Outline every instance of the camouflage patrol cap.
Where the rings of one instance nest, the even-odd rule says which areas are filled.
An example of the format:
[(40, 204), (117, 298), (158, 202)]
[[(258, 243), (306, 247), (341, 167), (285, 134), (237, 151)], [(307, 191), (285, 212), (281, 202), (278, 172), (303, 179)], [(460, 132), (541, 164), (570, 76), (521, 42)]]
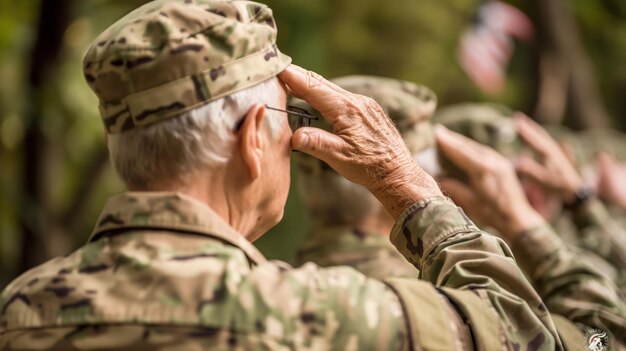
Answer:
[(464, 135), (478, 142), (489, 146), (497, 150), (501, 153), (508, 157), (512, 157), (520, 151), (523, 145), (521, 140), (517, 134), (512, 116), (517, 112), (503, 105), (487, 103), (466, 103), (451, 106), (440, 109), (433, 118), (434, 123), (439, 123), (445, 126), (449, 129)]
[(266, 5), (250, 1), (236, 0), (155, 0), (133, 11), (112, 25), (99, 36), (90, 47), (84, 59), (84, 75), (90, 87), (99, 98), (101, 116), (108, 133), (117, 133), (136, 127), (144, 126), (173, 117), (201, 105), (262, 82), (278, 74), (290, 64), (291, 59), (279, 51), (276, 45), (277, 29), (270, 9)]
[[(512, 159), (518, 155), (523, 150), (524, 145), (521, 139), (518, 135), (512, 117), (517, 112), (503, 105), (488, 103), (464, 103), (446, 107), (437, 111), (433, 118), (433, 122), (441, 124), (451, 130), (466, 136), (482, 144), (487, 145), (498, 151), (506, 157)], [(462, 172), (447, 159), (442, 158), (440, 161), (445, 175), (463, 178)]]

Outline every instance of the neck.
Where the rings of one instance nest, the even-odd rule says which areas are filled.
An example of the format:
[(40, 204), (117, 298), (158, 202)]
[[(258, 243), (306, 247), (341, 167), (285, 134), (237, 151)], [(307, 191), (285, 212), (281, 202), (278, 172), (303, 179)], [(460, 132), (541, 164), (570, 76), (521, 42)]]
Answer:
[(235, 194), (232, 187), (229, 186), (230, 182), (226, 182), (225, 172), (217, 172), (213, 171), (208, 173), (195, 174), (187, 177), (183, 180), (174, 182), (165, 181), (151, 184), (145, 188), (128, 186), (129, 191), (152, 191), (159, 192), (164, 191), (175, 192), (179, 192), (192, 197), (205, 204), (210, 208), (236, 231), (251, 241), (256, 237), (254, 230), (257, 216), (250, 203), (242, 202), (241, 199), (246, 197), (239, 194)]

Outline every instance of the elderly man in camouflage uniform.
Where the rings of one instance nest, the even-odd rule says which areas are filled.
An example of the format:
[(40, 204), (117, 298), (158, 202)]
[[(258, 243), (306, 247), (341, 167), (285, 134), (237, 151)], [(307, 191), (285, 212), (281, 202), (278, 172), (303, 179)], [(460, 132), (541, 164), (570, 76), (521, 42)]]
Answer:
[[(391, 276), (402, 277), (417, 277), (418, 272), (391, 244), (388, 239), (394, 222), (381, 204), (364, 188), (345, 179), (323, 162), (306, 154), (297, 154), (298, 189), (315, 225), (308, 234), (296, 257), (297, 266), (310, 261), (325, 267), (331, 266), (348, 265), (370, 277), (381, 280)], [(422, 168), (429, 163), (426, 159), (431, 156), (431, 164), (436, 164), (434, 134), (432, 127), (428, 120), (435, 110), (437, 101), (436, 96), (429, 88), (409, 82), (373, 76), (347, 76), (333, 79), (332, 82), (353, 93), (361, 94), (373, 98), (383, 109), (397, 127), (411, 154), (423, 162), (418, 162)], [(310, 111), (310, 106), (302, 101), (298, 100), (291, 103)], [(324, 123), (322, 127), (328, 129), (328, 124)]]
[[(527, 227), (522, 234), (511, 236), (510, 218), (492, 215), (499, 212), (498, 207), (512, 206), (510, 197), (502, 196), (502, 201), (493, 203), (471, 190), (478, 183), (490, 183), (494, 192), (502, 192), (504, 187), (518, 189), (518, 195), (524, 194), (510, 161), (490, 149), (448, 131), (444, 128), (438, 128), (438, 143), (444, 157), (443, 165), (446, 176), (441, 181), (442, 186), (455, 200), (463, 205), (474, 219), (493, 228), (509, 242), (517, 260), (528, 275), (550, 311), (575, 323), (584, 331), (589, 327), (598, 327), (611, 332), (614, 343), (622, 349), (626, 344), (626, 308), (623, 297), (608, 278), (597, 271), (597, 259), (602, 260), (592, 252), (577, 250), (565, 245), (536, 210), (526, 213)], [(560, 183), (573, 189), (583, 184), (572, 165), (565, 161), (565, 156), (544, 130), (526, 117), (518, 116), (514, 121), (511, 117), (513, 112), (501, 106), (468, 104), (443, 109), (435, 118), (446, 126), (500, 150), (510, 158), (517, 157), (529, 148), (542, 152), (544, 163), (559, 163), (561, 170), (555, 177), (561, 177)], [(576, 333), (570, 329), (571, 324), (557, 316), (556, 322), (560, 333), (571, 336)]]
[[(515, 263), (507, 246), (499, 239), (480, 231), (452, 202), (443, 196), (435, 181), (416, 164), (390, 120), (373, 100), (348, 92), (313, 73), (292, 65), (275, 45), (276, 27), (269, 7), (249, 1), (185, 0), (153, 1), (127, 15), (99, 36), (85, 57), (85, 79), (98, 96), (113, 164), (130, 191), (109, 199), (88, 243), (74, 252), (52, 260), (19, 276), (0, 294), (0, 350), (73, 350), (336, 349), (549, 350), (561, 348), (554, 326), (541, 301)], [(319, 158), (345, 177), (371, 191), (396, 221), (390, 239), (402, 254), (419, 269), (425, 280), (395, 278), (382, 283), (347, 268), (322, 269), (310, 263), (297, 270), (268, 261), (250, 244), (280, 220), (289, 186), (289, 158), (292, 147)], [(302, 128), (290, 133), (285, 111), (286, 92), (305, 100), (333, 125), (333, 134), (314, 128)]]

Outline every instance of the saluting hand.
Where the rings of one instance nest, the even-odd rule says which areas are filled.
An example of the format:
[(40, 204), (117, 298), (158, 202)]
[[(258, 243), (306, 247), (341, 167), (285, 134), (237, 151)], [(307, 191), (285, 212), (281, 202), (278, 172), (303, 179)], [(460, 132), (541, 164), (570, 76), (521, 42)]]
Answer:
[(445, 192), (474, 219), (480, 223), (490, 226), (497, 230), (507, 241), (512, 242), (521, 232), (544, 223), (543, 219), (531, 206), (527, 200), (512, 163), (505, 157), (489, 147), (478, 143), (462, 135), (449, 130), (438, 124), (435, 129), (437, 141), (439, 148), (453, 163), (468, 175), (468, 185), (456, 179), (448, 178), (440, 180), (440, 185)]
[(522, 138), (539, 156), (539, 161), (527, 156), (523, 156), (518, 159), (516, 166), (518, 173), (533, 180), (548, 190), (559, 194), (564, 202), (570, 202), (574, 200), (576, 193), (583, 185), (583, 180), (573, 164), (558, 143), (539, 125), (523, 114), (520, 113), (515, 116), (515, 124), (518, 133)]
[(311, 155), (325, 162), (346, 178), (367, 188), (378, 198), (392, 216), (396, 218), (409, 206), (423, 198), (442, 195), (435, 181), (414, 162), (399, 133), (389, 118), (378, 104), (371, 98), (348, 92), (317, 74), (294, 65), (291, 65), (279, 75), (291, 95), (304, 100), (311, 106), (320, 112), (333, 127), (333, 133), (311, 127), (299, 128), (294, 134), (292, 140), (292, 148)]

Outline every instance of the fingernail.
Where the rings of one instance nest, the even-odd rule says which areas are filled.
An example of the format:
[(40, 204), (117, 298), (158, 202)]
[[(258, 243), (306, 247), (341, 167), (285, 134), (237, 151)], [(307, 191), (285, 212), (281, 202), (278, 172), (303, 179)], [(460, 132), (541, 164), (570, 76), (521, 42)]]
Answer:
[(304, 148), (308, 144), (310, 137), (308, 133), (303, 131), (297, 131), (297, 134), (292, 135), (292, 147), (295, 149), (300, 149)]

